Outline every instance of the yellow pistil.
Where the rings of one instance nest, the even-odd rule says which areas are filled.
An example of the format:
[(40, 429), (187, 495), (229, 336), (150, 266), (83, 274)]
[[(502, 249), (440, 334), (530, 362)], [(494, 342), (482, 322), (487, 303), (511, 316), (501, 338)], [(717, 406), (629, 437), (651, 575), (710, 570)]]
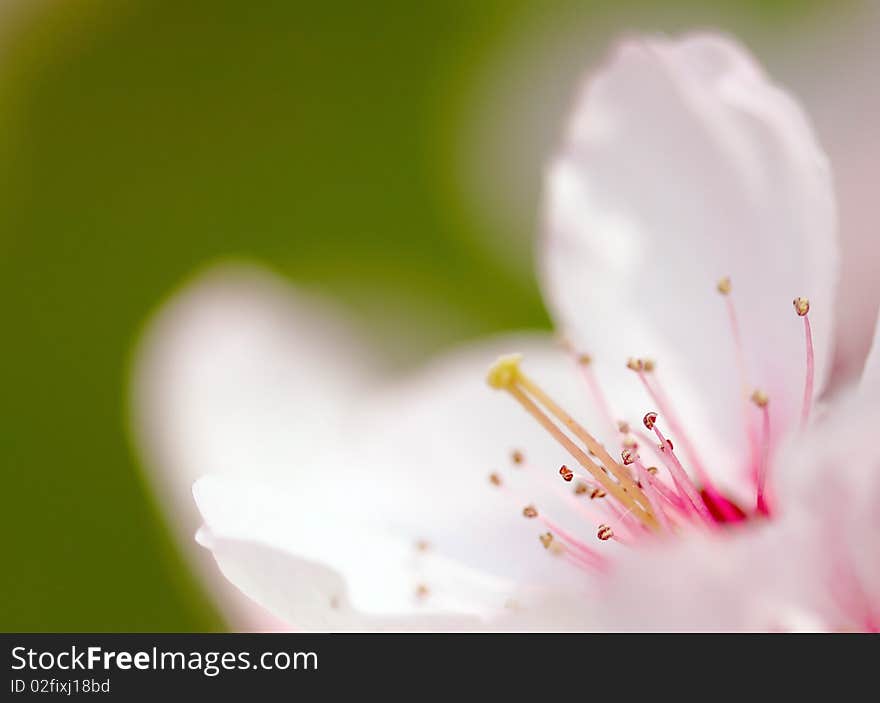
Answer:
[[(520, 367), (521, 355), (508, 355), (498, 359), (490, 369), (487, 379), (490, 386), (510, 393), (578, 462), (606, 491), (610, 493), (638, 519), (650, 527), (656, 528), (658, 524), (648, 500), (623, 467), (617, 463), (597, 440), (560, 407), (541, 389), (523, 373)], [(553, 420), (550, 414), (587, 447), (586, 451), (575, 443)], [(591, 459), (587, 452), (598, 458), (602, 468)]]

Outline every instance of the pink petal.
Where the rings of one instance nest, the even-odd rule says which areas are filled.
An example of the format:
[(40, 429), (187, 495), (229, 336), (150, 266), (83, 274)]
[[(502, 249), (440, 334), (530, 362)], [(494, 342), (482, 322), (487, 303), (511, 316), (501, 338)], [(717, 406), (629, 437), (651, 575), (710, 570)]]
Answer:
[(620, 413), (637, 419), (648, 407), (649, 400), (624, 390), (637, 381), (623, 366), (628, 356), (646, 356), (658, 360), (658, 373), (699, 450), (716, 475), (742, 467), (746, 450), (742, 414), (742, 389), (724, 301), (714, 290), (720, 277), (731, 275), (751, 385), (768, 391), (775, 435), (798, 420), (804, 381), (803, 326), (793, 313), (791, 299), (799, 294), (811, 297), (818, 391), (822, 389), (827, 371), (833, 331), (831, 314), (837, 270), (834, 202), (826, 160), (802, 111), (789, 95), (771, 83), (741, 46), (716, 35), (694, 35), (679, 41), (656, 38), (626, 41), (578, 94), (566, 137), (547, 174), (543, 250), (543, 286), (558, 326), (582, 349), (593, 354)]

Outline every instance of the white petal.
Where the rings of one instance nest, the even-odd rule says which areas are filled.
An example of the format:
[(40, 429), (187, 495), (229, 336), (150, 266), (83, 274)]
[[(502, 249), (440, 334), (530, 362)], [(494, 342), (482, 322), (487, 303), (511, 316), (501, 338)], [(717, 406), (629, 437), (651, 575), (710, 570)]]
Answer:
[[(199, 560), (210, 584), (217, 585), (216, 568), (191, 539), (200, 521), (190, 493), (194, 478), (207, 473), (259, 477), (282, 476), (314, 483), (322, 478), (319, 467), (332, 460), (330, 451), (339, 436), (344, 416), (368, 375), (365, 350), (340, 323), (340, 314), (297, 291), (277, 277), (254, 266), (223, 265), (202, 274), (176, 294), (151, 320), (140, 342), (134, 363), (132, 401), (133, 429), (152, 482), (183, 545)], [(226, 587), (221, 596), (236, 627), (264, 627), (250, 609), (242, 616), (237, 612), (242, 600)]]
[(775, 529), (763, 524), (712, 535), (688, 535), (667, 545), (648, 550), (638, 550), (618, 562), (598, 597), (601, 603), (601, 627), (614, 631), (666, 631), (727, 632), (825, 630), (828, 624), (802, 605), (814, 599), (804, 595), (815, 591), (810, 572), (793, 552), (785, 551), (788, 544)]
[(866, 360), (862, 374), (860, 385), (860, 392), (866, 395), (869, 395), (876, 399), (880, 396), (880, 317), (879, 315), (875, 324), (874, 335), (871, 347)]
[(548, 599), (544, 606), (551, 618), (537, 618), (529, 595), (511, 584), (462, 566), (431, 550), (419, 551), (412, 542), (387, 529), (379, 515), (371, 522), (363, 520), (353, 523), (349, 512), (331, 513), (335, 506), (318, 509), (320, 498), (307, 491), (299, 494), (239, 479), (208, 477), (197, 482), (193, 490), (206, 524), (199, 533), (199, 543), (211, 550), (224, 575), (250, 598), (295, 627), (310, 630), (470, 630), (487, 628), (550, 627), (577, 621), (568, 618), (568, 611), (560, 612), (556, 599)]
[[(579, 94), (563, 147), (551, 164), (546, 181), (543, 257), (543, 284), (557, 322), (579, 347), (594, 354), (615, 391), (638, 382), (622, 365), (628, 355), (658, 358), (658, 375), (713, 471), (729, 471), (738, 446), (743, 448), (742, 392), (724, 301), (715, 291), (717, 280), (731, 275), (749, 372), (748, 384), (768, 391), (775, 435), (797, 418), (804, 384), (803, 326), (792, 310), (791, 299), (802, 294), (811, 298), (818, 390), (822, 388), (831, 348), (832, 310), (838, 256), (835, 235), (835, 214), (828, 164), (803, 113), (791, 97), (770, 82), (741, 46), (715, 35), (698, 35), (677, 42), (658, 38), (625, 42)], [(616, 406), (633, 417), (649, 408), (628, 406), (625, 399)]]

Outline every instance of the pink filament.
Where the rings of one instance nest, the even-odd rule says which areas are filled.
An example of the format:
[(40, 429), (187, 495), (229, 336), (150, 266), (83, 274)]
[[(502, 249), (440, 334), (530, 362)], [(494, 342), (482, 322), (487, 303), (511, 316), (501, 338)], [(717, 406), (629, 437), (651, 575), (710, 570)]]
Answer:
[(811, 410), (814, 384), (814, 351), (813, 347), (811, 326), (808, 315), (803, 316), (804, 324), (806, 351), (806, 374), (801, 419), (801, 423), (804, 427), (808, 422)]
[(636, 460), (634, 464), (637, 470), (638, 480), (648, 500), (653, 511), (657, 517), (665, 531), (671, 531), (672, 528), (659, 494), (651, 479), (650, 474), (640, 460)]
[(757, 502), (756, 507), (758, 512), (764, 515), (769, 515), (770, 511), (767, 503), (765, 490), (769, 465), (770, 425), (770, 418), (768, 406), (765, 405), (761, 408), (762, 414), (761, 447), (760, 460), (757, 475)]
[(612, 432), (616, 431), (616, 424), (609, 405), (596, 376), (592, 370), (592, 363), (588, 364), (581, 363), (576, 359), (575, 363), (579, 366), (583, 378), (587, 386), (589, 394), (592, 396), (593, 401), (598, 408), (609, 428)]
[(693, 508), (697, 515), (701, 517), (707, 525), (714, 527), (715, 522), (698, 492), (680, 463), (673, 450), (655, 422), (653, 429), (660, 441), (661, 446), (665, 448), (662, 453), (664, 462), (669, 470), (676, 488)]
[(597, 568), (601, 567), (604, 561), (604, 557), (550, 519), (539, 513), (539, 519), (554, 536), (558, 537), (563, 544), (575, 550), (578, 556), (586, 563), (590, 566)]
[(641, 371), (638, 374), (648, 392), (668, 421), (672, 430), (680, 440), (694, 467), (697, 477), (703, 488), (722, 514), (726, 521), (735, 521), (739, 517), (727, 503), (714, 485), (708, 473), (705, 469), (687, 435), (672, 410), (671, 406), (656, 377), (652, 386), (645, 373)]
[(738, 319), (731, 295), (727, 294), (725, 299), (735, 350), (737, 367), (740, 378), (744, 426), (750, 451), (750, 465), (754, 467), (757, 462), (758, 453), (756, 433), (752, 420), (750, 409), (748, 376), (746, 367), (744, 347), (741, 336)]

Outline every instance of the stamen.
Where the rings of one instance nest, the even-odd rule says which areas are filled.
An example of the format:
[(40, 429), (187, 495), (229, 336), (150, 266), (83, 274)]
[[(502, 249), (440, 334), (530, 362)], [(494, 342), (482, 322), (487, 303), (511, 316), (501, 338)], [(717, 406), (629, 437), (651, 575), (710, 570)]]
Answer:
[(489, 474), (489, 480), (492, 485), (497, 487), (502, 485), (502, 481), (500, 475), (494, 472)]
[(566, 482), (570, 482), (572, 479), (574, 474), (566, 465), (562, 465), (559, 471), (559, 473)]
[(761, 410), (762, 416), (761, 443), (761, 451), (756, 480), (757, 486), (756, 508), (761, 514), (769, 515), (769, 506), (766, 499), (766, 484), (769, 467), (770, 421), (768, 406), (769, 400), (767, 394), (759, 389), (755, 389), (751, 397), (753, 403)]
[(809, 419), (812, 403), (814, 380), (814, 352), (811, 327), (808, 314), (810, 309), (810, 304), (808, 299), (803, 297), (794, 298), (793, 304), (797, 315), (803, 318), (804, 326), (806, 353), (806, 372), (801, 419), (801, 423), (802, 427), (806, 425)]
[[(490, 370), (487, 380), (492, 387), (508, 391), (593, 477), (604, 489), (610, 493), (623, 505), (631, 509), (636, 517), (650, 527), (657, 528), (658, 523), (651, 513), (648, 500), (622, 468), (613, 461), (607, 451), (582, 427), (578, 424), (538, 387), (525, 376), (519, 368), (520, 356), (506, 356), (499, 359)], [(533, 397), (573, 433), (602, 461), (604, 468), (598, 466), (536, 404), (529, 396)], [(609, 473), (618, 480), (612, 481)]]
[(637, 500), (641, 496), (637, 488), (627, 473), (612, 458), (603, 445), (598, 442), (592, 435), (559, 406), (554, 401), (526, 376), (520, 372), (519, 379), (524, 389), (534, 397), (553, 415), (577, 437), (584, 442), (590, 452), (599, 459), (607, 471), (611, 472), (624, 488), (633, 493), (633, 500)]
[(547, 532), (539, 536), (539, 540), (545, 549), (549, 549), (553, 541), (553, 533)]
[(611, 527), (603, 524), (604, 525), (600, 525), (597, 531), (597, 535), (598, 539), (602, 541), (606, 541), (614, 537), (614, 533)]
[(427, 598), (430, 592), (428, 587), (424, 584), (419, 584), (416, 588), (416, 596), (419, 600), (423, 600)]
[(591, 500), (604, 498), (608, 494), (604, 490), (598, 487), (596, 487), (591, 490), (590, 497)]
[(710, 526), (714, 526), (714, 521), (707, 507), (676, 456), (672, 444), (664, 436), (656, 422), (656, 417), (651, 424), (653, 430), (660, 441), (661, 454), (677, 489), (700, 517)]
[(538, 517), (538, 512), (534, 505), (528, 505), (523, 508), (523, 516), (530, 519)]
[[(640, 483), (650, 503), (654, 513), (658, 518), (664, 530), (671, 531), (672, 527), (666, 514), (662, 504), (661, 499), (650, 474), (650, 469), (646, 469), (642, 462), (636, 457), (634, 462)], [(651, 467), (656, 475), (657, 470), (656, 467)]]
[(511, 454), (511, 460), (514, 465), (521, 465), (524, 463), (525, 459), (523, 452), (519, 450), (514, 450)]
[(574, 493), (577, 495), (582, 495), (587, 493), (589, 489), (588, 485), (584, 482), (578, 481), (574, 488)]
[(589, 566), (595, 568), (601, 566), (604, 561), (603, 556), (591, 548), (557, 524), (544, 516), (541, 516), (541, 521), (549, 530), (544, 536), (551, 535), (551, 545), (558, 537), (559, 546), (564, 547), (573, 552), (585, 563)]
[[(744, 429), (750, 452), (750, 464), (755, 465), (758, 452), (756, 434), (748, 404), (749, 388), (748, 376), (745, 358), (744, 345), (742, 341), (738, 319), (732, 297), (729, 295), (731, 288), (730, 278), (726, 277), (719, 282), (718, 291), (724, 296), (735, 352), (737, 368), (740, 381), (742, 401), (742, 414), (744, 425)], [(715, 503), (721, 502), (716, 499)]]
[[(739, 516), (729, 507), (723, 497), (714, 484), (689, 437), (672, 408), (656, 376), (650, 383), (644, 372), (639, 371), (638, 375), (648, 393), (658, 405), (669, 423), (672, 430), (681, 441), (685, 451), (693, 467), (699, 482), (712, 501), (717, 504), (725, 519), (733, 521)], [(656, 420), (657, 414), (651, 411), (643, 419), (645, 426), (650, 430)], [(670, 441), (670, 450), (674, 449)]]

